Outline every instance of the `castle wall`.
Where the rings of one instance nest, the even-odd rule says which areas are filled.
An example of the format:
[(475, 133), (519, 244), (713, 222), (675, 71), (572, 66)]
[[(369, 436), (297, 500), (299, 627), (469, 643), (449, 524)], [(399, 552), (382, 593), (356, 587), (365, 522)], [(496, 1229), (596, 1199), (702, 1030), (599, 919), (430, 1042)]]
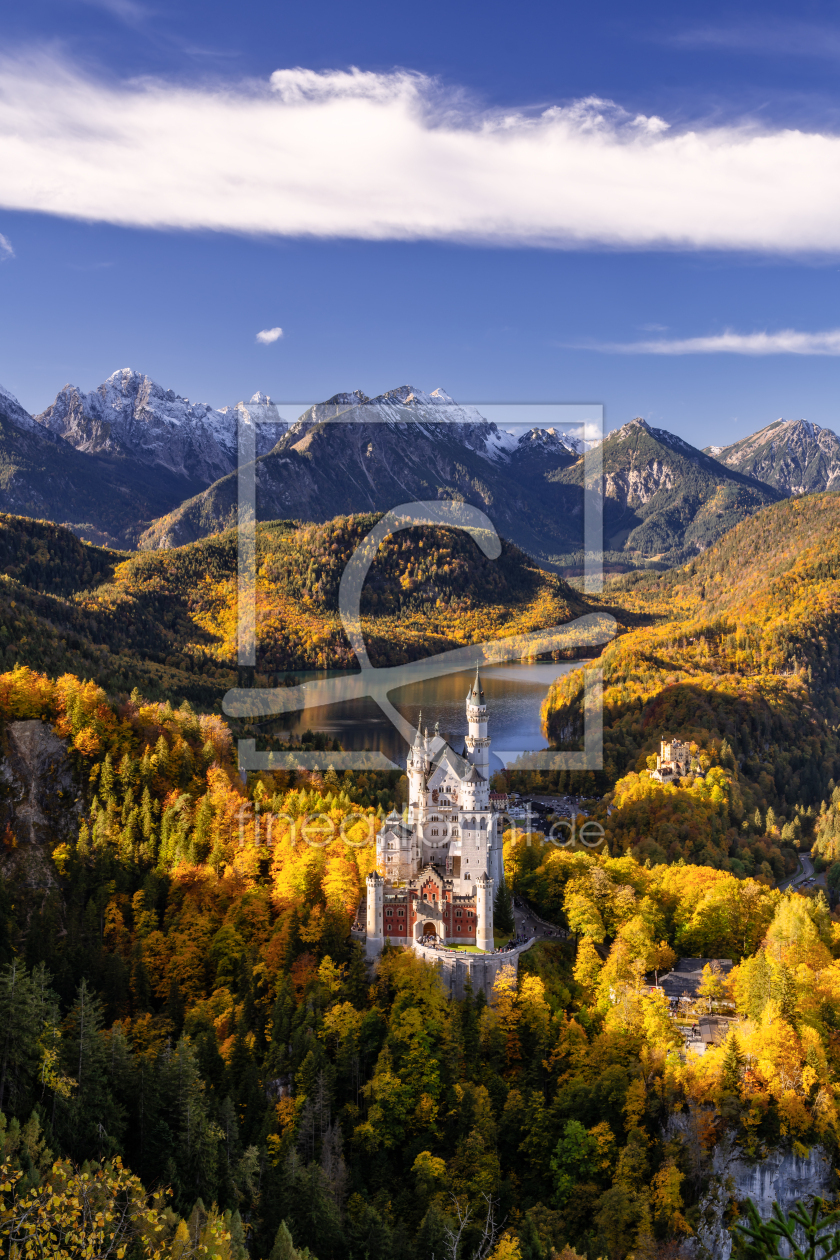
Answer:
[(497, 954), (475, 955), (440, 951), (414, 943), (414, 949), (419, 955), (435, 966), (449, 997), (456, 1000), (464, 998), (467, 976), (469, 976), (473, 992), (482, 991), (490, 1002), (494, 983), (503, 967), (511, 967), (518, 974), (519, 955), (531, 947), (532, 941), (516, 949)]

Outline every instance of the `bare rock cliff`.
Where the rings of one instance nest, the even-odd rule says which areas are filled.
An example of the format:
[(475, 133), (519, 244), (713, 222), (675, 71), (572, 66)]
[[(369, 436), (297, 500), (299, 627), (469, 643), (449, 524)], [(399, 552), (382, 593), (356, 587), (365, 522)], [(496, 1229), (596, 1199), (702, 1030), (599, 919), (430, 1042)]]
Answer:
[(81, 803), (72, 772), (66, 741), (58, 737), (47, 723), (36, 719), (11, 722), (6, 729), (6, 749), (0, 768), (0, 873), (15, 888), (25, 893), (47, 893), (57, 886), (57, 879), (50, 855), (56, 845), (76, 839), (80, 820)]
[(702, 1204), (702, 1221), (685, 1252), (699, 1260), (729, 1260), (732, 1254), (732, 1238), (724, 1223), (725, 1215), (731, 1201), (753, 1200), (763, 1219), (771, 1219), (773, 1203), (777, 1202), (783, 1211), (788, 1211), (799, 1201), (832, 1197), (833, 1166), (829, 1152), (819, 1146), (812, 1147), (807, 1156), (799, 1156), (791, 1150), (773, 1150), (761, 1161), (749, 1162), (741, 1157), (737, 1148), (725, 1141), (715, 1148), (710, 1185)]

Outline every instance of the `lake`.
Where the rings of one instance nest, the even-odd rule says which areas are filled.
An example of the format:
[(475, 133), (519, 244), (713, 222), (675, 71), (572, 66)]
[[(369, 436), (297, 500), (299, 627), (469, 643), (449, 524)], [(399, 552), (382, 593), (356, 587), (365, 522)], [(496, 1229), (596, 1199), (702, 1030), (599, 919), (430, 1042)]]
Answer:
[[(509, 762), (520, 752), (548, 748), (540, 727), (540, 707), (553, 680), (580, 666), (581, 662), (520, 662), (482, 666), (481, 675), (488, 712), (488, 734), (491, 739), (491, 769), (503, 767), (493, 750), (506, 751)], [(283, 717), (284, 726), (293, 737), (307, 730), (321, 731), (338, 740), (346, 751), (379, 751), (396, 764), (405, 765), (408, 750), (403, 738), (373, 701), (365, 698), (325, 707), (309, 708)], [(474, 677), (473, 669), (403, 686), (389, 694), (391, 702), (415, 728), (420, 715), (431, 733), (439, 722), (440, 732), (460, 754), (466, 732), (465, 697)], [(325, 672), (296, 674), (296, 682), (328, 676)]]

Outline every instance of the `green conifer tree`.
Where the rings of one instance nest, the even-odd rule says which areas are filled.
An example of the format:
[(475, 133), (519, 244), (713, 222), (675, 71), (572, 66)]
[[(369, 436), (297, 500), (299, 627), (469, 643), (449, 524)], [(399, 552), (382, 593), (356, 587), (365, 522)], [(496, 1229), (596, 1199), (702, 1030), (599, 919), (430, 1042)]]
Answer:
[(494, 927), (503, 934), (513, 932), (514, 924), (512, 901), (511, 895), (503, 877), (499, 885), (494, 902)]
[(112, 802), (115, 798), (114, 795), (115, 775), (112, 758), (109, 751), (106, 755), (101, 767), (99, 790), (101, 797), (107, 804)]
[(748, 1013), (750, 1018), (758, 1021), (770, 996), (772, 979), (771, 968), (762, 949), (753, 958), (750, 968), (748, 991)]
[(278, 1228), (272, 1249), (269, 1256), (269, 1260), (298, 1260), (298, 1254), (294, 1247), (292, 1237), (284, 1219)]
[(721, 1089), (724, 1094), (733, 1095), (739, 1095), (745, 1059), (736, 1033), (733, 1029), (729, 1034), (725, 1043), (724, 1054), (721, 1064)]
[(789, 967), (784, 963), (780, 963), (773, 966), (773, 977), (771, 987), (771, 996), (778, 1003), (781, 1017), (793, 1025), (796, 1008), (796, 989), (793, 975)]

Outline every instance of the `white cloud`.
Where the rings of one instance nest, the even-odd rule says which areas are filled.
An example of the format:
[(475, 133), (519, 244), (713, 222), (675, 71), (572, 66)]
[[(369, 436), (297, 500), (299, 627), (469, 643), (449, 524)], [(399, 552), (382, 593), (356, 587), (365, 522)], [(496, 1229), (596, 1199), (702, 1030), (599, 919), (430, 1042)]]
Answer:
[(265, 345), (271, 344), (279, 339), (283, 336), (283, 329), (280, 327), (273, 327), (275, 328), (261, 330), (256, 335), (256, 339), (258, 343)]
[(836, 27), (803, 22), (787, 22), (778, 20), (744, 25), (709, 26), (689, 29), (674, 35), (664, 37), (663, 42), (680, 47), (717, 50), (729, 50), (789, 58), (794, 56), (836, 60), (840, 57), (840, 37)]
[(804, 332), (788, 329), (776, 333), (760, 332), (741, 334), (729, 330), (721, 334), (683, 339), (641, 341), (626, 343), (576, 343), (570, 348), (588, 349), (612, 353), (670, 355), (727, 353), (758, 356), (782, 354), (840, 356), (840, 328), (821, 332)]
[(0, 233), (0, 262), (15, 257), (15, 253), (10, 241), (6, 236)]
[(635, 116), (596, 98), (536, 112), (484, 110), (420, 74), (281, 70), (267, 82), (195, 87), (145, 80), (113, 85), (52, 60), (0, 60), (0, 206), (148, 228), (201, 229), (296, 236), (479, 241), (502, 245), (700, 248), (775, 251), (840, 250), (840, 136), (790, 129), (769, 131), (755, 124), (677, 129), (657, 117)]

